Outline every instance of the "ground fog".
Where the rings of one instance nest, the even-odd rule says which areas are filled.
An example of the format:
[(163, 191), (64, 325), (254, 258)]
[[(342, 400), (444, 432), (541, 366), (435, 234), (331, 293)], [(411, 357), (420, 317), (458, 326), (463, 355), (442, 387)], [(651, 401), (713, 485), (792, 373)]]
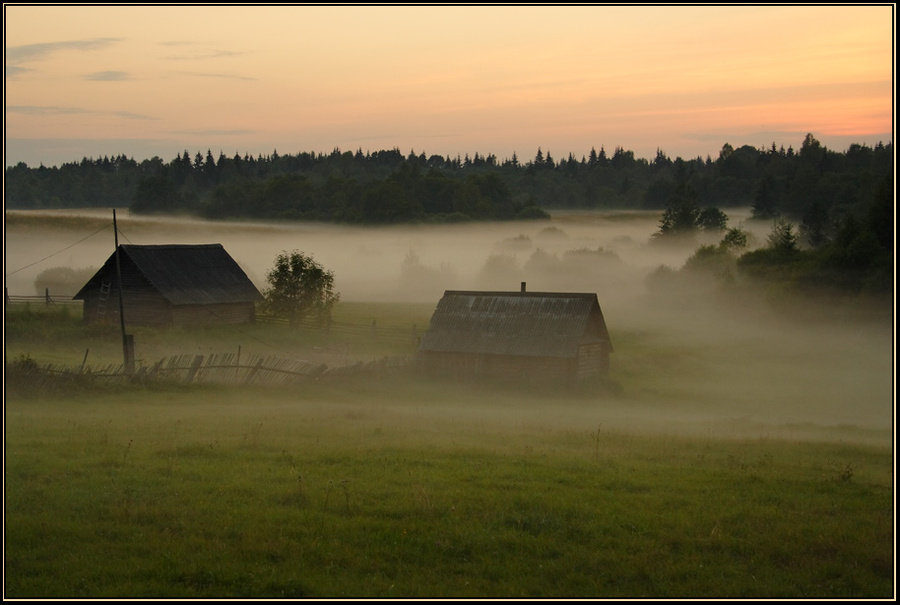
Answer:
[[(120, 243), (144, 244), (187, 243), (221, 243), (261, 290), (277, 253), (301, 249), (333, 272), (343, 302), (419, 302), (436, 304), (445, 289), (518, 290), (522, 281), (530, 291), (596, 292), (615, 346), (610, 381), (615, 388), (598, 398), (548, 414), (538, 405), (515, 405), (515, 397), (496, 409), (515, 414), (518, 423), (581, 427), (599, 425), (612, 429), (766, 436), (824, 435), (891, 443), (893, 431), (893, 324), (883, 319), (867, 320), (864, 313), (849, 321), (799, 311), (786, 316), (771, 308), (764, 296), (722, 301), (720, 290), (697, 288), (682, 293), (660, 292), (648, 287), (648, 277), (663, 264), (677, 270), (700, 244), (717, 242), (717, 236), (701, 237), (681, 245), (664, 246), (654, 241), (660, 214), (639, 212), (557, 212), (547, 221), (355, 228), (318, 224), (213, 222), (190, 219), (136, 217), (119, 211)], [(6, 212), (5, 270), (8, 293), (18, 295), (35, 294), (34, 279), (49, 267), (99, 267), (113, 251), (112, 211), (56, 212)], [(757, 246), (763, 244), (770, 225), (748, 221), (748, 211), (729, 211), (729, 225), (747, 228)], [(810, 311), (829, 305), (829, 301), (809, 300)]]

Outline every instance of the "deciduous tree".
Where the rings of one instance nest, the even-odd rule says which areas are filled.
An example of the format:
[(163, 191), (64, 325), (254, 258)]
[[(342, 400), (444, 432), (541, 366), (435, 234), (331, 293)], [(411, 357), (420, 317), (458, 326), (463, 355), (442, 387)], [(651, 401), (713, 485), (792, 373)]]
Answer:
[(289, 253), (284, 251), (275, 258), (274, 268), (265, 276), (269, 286), (263, 293), (264, 305), (269, 312), (288, 319), (291, 326), (296, 327), (307, 315), (314, 314), (321, 325), (329, 321), (332, 308), (339, 300), (340, 294), (334, 290), (334, 272), (325, 269), (311, 257), (299, 251), (295, 250)]

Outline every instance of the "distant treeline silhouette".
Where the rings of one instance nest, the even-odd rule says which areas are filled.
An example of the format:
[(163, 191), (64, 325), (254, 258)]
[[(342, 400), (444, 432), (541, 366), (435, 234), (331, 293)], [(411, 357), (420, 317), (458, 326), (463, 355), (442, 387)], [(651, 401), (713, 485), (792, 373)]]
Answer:
[(766, 219), (780, 216), (798, 220), (834, 221), (865, 212), (882, 181), (893, 174), (892, 144), (852, 145), (844, 152), (829, 151), (809, 133), (798, 152), (773, 145), (769, 149), (725, 144), (716, 158), (671, 159), (660, 149), (651, 162), (617, 146), (610, 157), (602, 146), (577, 160), (572, 154), (558, 161), (540, 147), (533, 159), (523, 162), (515, 155), (500, 162), (494, 155), (454, 158), (411, 152), (406, 156), (397, 149), (367, 153), (344, 151), (258, 156), (184, 152), (167, 163), (156, 157), (138, 162), (123, 155), (67, 163), (57, 167), (32, 168), (23, 163), (5, 169), (5, 202), (8, 209), (128, 207), (135, 213), (184, 213), (214, 219), (236, 218), (324, 221), (357, 224), (381, 224), (541, 218), (548, 209), (660, 209), (689, 202), (701, 208), (751, 206), (754, 218)]

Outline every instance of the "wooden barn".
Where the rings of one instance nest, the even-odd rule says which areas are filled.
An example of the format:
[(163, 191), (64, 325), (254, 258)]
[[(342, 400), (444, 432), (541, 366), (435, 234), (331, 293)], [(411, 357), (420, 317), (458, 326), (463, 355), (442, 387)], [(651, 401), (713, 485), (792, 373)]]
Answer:
[(523, 283), (521, 292), (446, 291), (433, 314), (429, 328), (420, 341), (418, 356), (423, 369), (428, 372), (461, 378), (494, 378), (526, 382), (556, 382), (577, 383), (601, 378), (608, 373), (612, 344), (596, 294), (527, 292)]
[[(192, 325), (200, 323), (242, 323), (254, 321), (255, 303), (263, 297), (244, 272), (220, 244), (186, 245), (172, 244), (168, 245), (120, 245), (118, 249), (122, 284), (124, 316), (127, 324), (154, 325)], [(72, 299), (83, 300), (84, 322), (119, 321), (119, 306), (116, 256), (114, 252), (98, 272), (89, 280)]]

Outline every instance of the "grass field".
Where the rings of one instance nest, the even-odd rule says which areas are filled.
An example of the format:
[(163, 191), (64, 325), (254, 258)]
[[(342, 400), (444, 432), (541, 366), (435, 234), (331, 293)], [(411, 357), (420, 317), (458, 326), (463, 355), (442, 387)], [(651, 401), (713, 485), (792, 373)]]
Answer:
[(892, 457), (886, 448), (841, 443), (727, 439), (632, 434), (548, 418), (546, 405), (562, 416), (599, 417), (597, 402), (523, 394), (516, 402), (504, 391), (449, 385), (440, 391), (412, 380), (396, 384), (313, 385), (301, 392), (179, 388), (82, 393), (73, 397), (7, 401), (5, 596), (29, 598), (404, 597), (681, 597), (888, 598), (893, 592)]
[[(842, 341), (854, 360), (852, 385), (829, 379), (837, 366), (824, 347), (787, 337), (779, 346), (741, 331), (719, 332), (717, 343), (639, 328), (624, 318), (614, 331), (613, 374), (603, 387), (573, 392), (425, 381), (414, 374), (266, 389), (207, 386), (73, 384), (35, 396), (7, 382), (5, 416), (5, 598), (892, 598), (894, 594), (893, 434), (890, 424), (890, 356), (866, 342)], [(292, 356), (322, 355), (333, 361), (408, 353), (415, 328), (424, 331), (434, 306), (339, 303), (333, 333), (291, 332), (275, 325), (134, 331), (138, 358), (183, 352), (263, 348)], [(112, 363), (122, 354), (118, 332), (82, 326), (76, 310), (6, 310), (6, 359), (78, 365), (89, 349), (88, 359)]]
[[(413, 355), (416, 349), (416, 340), (427, 328), (434, 307), (429, 304), (356, 303), (339, 303), (333, 314), (331, 330), (288, 330), (283, 323), (258, 322), (252, 325), (219, 325), (180, 327), (162, 329), (145, 326), (128, 326), (127, 332), (134, 336), (136, 363), (150, 364), (167, 355), (183, 353), (211, 354), (238, 350), (291, 357), (320, 357), (333, 365), (393, 355)], [(88, 364), (110, 364), (123, 362), (121, 330), (119, 323), (86, 326), (81, 323), (82, 311), (76, 305), (9, 305), (5, 322), (7, 355), (29, 355), (41, 364), (77, 366), (86, 360)]]

